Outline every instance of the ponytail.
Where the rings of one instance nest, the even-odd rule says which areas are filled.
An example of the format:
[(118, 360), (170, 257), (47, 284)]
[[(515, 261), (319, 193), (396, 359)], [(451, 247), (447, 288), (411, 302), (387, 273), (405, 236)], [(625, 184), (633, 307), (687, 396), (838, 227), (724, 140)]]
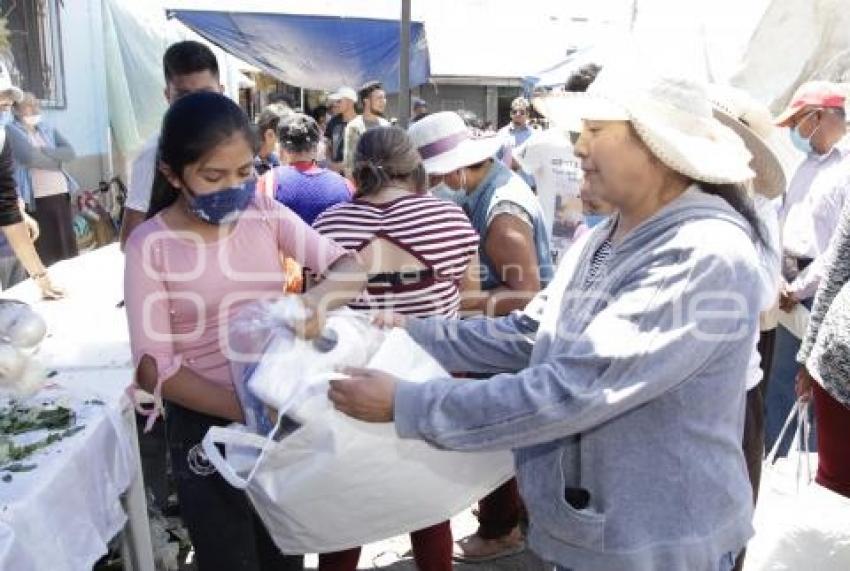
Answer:
[(699, 185), (702, 190), (708, 194), (717, 196), (723, 199), (748, 222), (752, 229), (755, 243), (766, 247), (767, 243), (765, 231), (756, 211), (753, 203), (745, 187), (741, 185), (731, 184), (712, 184), (700, 182)]

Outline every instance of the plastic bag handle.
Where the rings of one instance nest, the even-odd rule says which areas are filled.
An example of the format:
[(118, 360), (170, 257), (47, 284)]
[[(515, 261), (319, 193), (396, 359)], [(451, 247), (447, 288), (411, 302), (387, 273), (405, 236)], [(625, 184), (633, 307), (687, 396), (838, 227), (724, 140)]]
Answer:
[[(229, 484), (236, 488), (244, 490), (250, 483), (264, 455), (269, 443), (274, 441), (270, 438), (225, 427), (213, 426), (207, 432), (202, 441), (202, 447), (209, 461)], [(259, 455), (246, 478), (239, 476), (221, 452), (217, 444), (232, 445), (260, 450)]]
[[(772, 448), (764, 459), (767, 464), (773, 464), (775, 460), (782, 442), (784, 439), (793, 421), (798, 415), (805, 416), (803, 408), (808, 404), (798, 399), (794, 404)], [(799, 444), (796, 435), (792, 446)], [(799, 430), (799, 421), (797, 426), (795, 424), (795, 432)]]

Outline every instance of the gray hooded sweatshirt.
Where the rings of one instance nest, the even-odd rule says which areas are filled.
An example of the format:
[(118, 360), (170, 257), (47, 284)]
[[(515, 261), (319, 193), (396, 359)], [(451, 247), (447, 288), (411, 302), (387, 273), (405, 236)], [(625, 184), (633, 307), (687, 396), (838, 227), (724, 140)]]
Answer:
[(612, 231), (614, 220), (600, 227), (568, 252), (551, 285), (523, 312), (496, 319), (447, 320), (438, 318), (411, 321), (408, 331), (449, 370), (493, 373), (490, 379), (473, 381), (437, 380), (422, 384), (400, 382), (395, 399), (395, 423), (400, 437), (423, 439), (443, 448), (455, 450), (513, 449), (521, 492), (530, 515), (529, 544), (542, 558), (575, 571), (716, 571), (721, 558), (742, 548), (751, 535), (752, 497), (741, 446), (745, 397), (745, 378), (760, 308), (759, 263), (749, 224), (723, 200), (692, 187), (617, 243), (606, 265), (589, 284), (586, 279), (592, 255)]

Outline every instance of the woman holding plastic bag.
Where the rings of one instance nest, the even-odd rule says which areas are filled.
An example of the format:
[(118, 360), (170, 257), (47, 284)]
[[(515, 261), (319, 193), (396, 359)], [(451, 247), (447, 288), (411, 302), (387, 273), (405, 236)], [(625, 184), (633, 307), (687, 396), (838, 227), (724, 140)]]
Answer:
[[(477, 259), (478, 237), (461, 208), (426, 193), (427, 179), (420, 157), (409, 136), (402, 129), (388, 127), (370, 130), (363, 135), (357, 147), (353, 176), (358, 190), (353, 203), (336, 205), (319, 216), (314, 225), (319, 232), (352, 251), (358, 251), (370, 274), (369, 284), (363, 294), (351, 306), (354, 310), (397, 311), (403, 315), (456, 317), (460, 308), (462, 295), (478, 289), (477, 278), (471, 274)], [(449, 521), (410, 533), (416, 565), (422, 571), (450, 571), (452, 567), (452, 535)], [(361, 550), (353, 549), (319, 555), (319, 571), (355, 571)], [(440, 234), (440, 247), (434, 248), (436, 228)]]
[(280, 254), (291, 257), (326, 279), (300, 298), (303, 319), (291, 325), (303, 335), (315, 335), (321, 328), (323, 310), (348, 303), (362, 290), (366, 275), (352, 255), (314, 231), (288, 209), (255, 192), (253, 158), (256, 147), (250, 121), (236, 104), (220, 94), (200, 93), (183, 97), (172, 106), (164, 118), (159, 150), (161, 170), (171, 187), (151, 197), (154, 216), (136, 230), (126, 247), (125, 296), (137, 385), (155, 397), (156, 407), (148, 412), (151, 424), (165, 401), (166, 430), (182, 515), (189, 530), (199, 570), (262, 570), (299, 569), (304, 565), (300, 557), (285, 557), (276, 549), (243, 493), (230, 487), (209, 464), (199, 444), (209, 428), (242, 421), (242, 409), (234, 393), (226, 347), (228, 321), (247, 302), (282, 294), (285, 277)]
[(727, 571), (752, 533), (752, 496), (741, 447), (746, 373), (763, 301), (760, 295), (756, 247), (763, 235), (742, 184), (751, 179), (750, 156), (739, 137), (715, 120), (703, 86), (691, 81), (653, 76), (642, 66), (631, 66), (641, 77), (613, 64), (604, 69), (586, 94), (567, 96), (551, 105), (581, 113), (585, 123), (575, 148), (590, 187), (619, 212), (570, 249), (551, 284), (524, 312), (492, 320), (395, 319), (447, 368), (495, 374), (485, 381), (436, 380), (415, 386), (370, 370), (348, 370), (349, 379), (333, 381), (329, 395), (339, 410), (364, 420), (394, 422), (399, 435), (456, 450), (513, 449), (520, 487), (530, 515), (529, 545), (543, 558), (571, 571), (650, 570)]
[(830, 245), (828, 272), (817, 293), (807, 331), (798, 356), (801, 368), (797, 378), (797, 395), (814, 402), (818, 458), (817, 483), (837, 493), (850, 498), (850, 405), (850, 285), (850, 202), (843, 210), (838, 230)]

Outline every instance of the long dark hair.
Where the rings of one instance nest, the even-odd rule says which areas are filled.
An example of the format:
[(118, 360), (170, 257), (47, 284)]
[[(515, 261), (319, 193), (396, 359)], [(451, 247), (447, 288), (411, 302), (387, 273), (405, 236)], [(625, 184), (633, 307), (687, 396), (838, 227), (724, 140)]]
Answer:
[[(257, 150), (257, 142), (250, 120), (238, 105), (228, 98), (218, 93), (200, 92), (187, 95), (177, 100), (167, 112), (163, 120), (158, 150), (158, 159), (172, 170), (178, 177), (182, 177), (186, 167), (197, 162), (220, 144), (236, 134), (241, 134), (250, 145), (255, 154)], [(175, 202), (179, 194), (177, 189), (172, 186), (157, 169), (147, 217), (152, 217)]]
[(702, 190), (708, 194), (718, 196), (722, 198), (750, 224), (753, 232), (754, 241), (759, 245), (766, 246), (767, 244), (765, 231), (756, 211), (754, 204), (748, 193), (746, 188), (742, 185), (730, 184), (712, 184), (700, 182), (699, 185)]
[(381, 127), (368, 130), (362, 135), (356, 148), (354, 169), (352, 174), (357, 190), (357, 196), (362, 197), (377, 193), (393, 180), (401, 181), (412, 180), (417, 193), (423, 192), (426, 186), (427, 178), (420, 155), (409, 136), (404, 130), (396, 127)]

